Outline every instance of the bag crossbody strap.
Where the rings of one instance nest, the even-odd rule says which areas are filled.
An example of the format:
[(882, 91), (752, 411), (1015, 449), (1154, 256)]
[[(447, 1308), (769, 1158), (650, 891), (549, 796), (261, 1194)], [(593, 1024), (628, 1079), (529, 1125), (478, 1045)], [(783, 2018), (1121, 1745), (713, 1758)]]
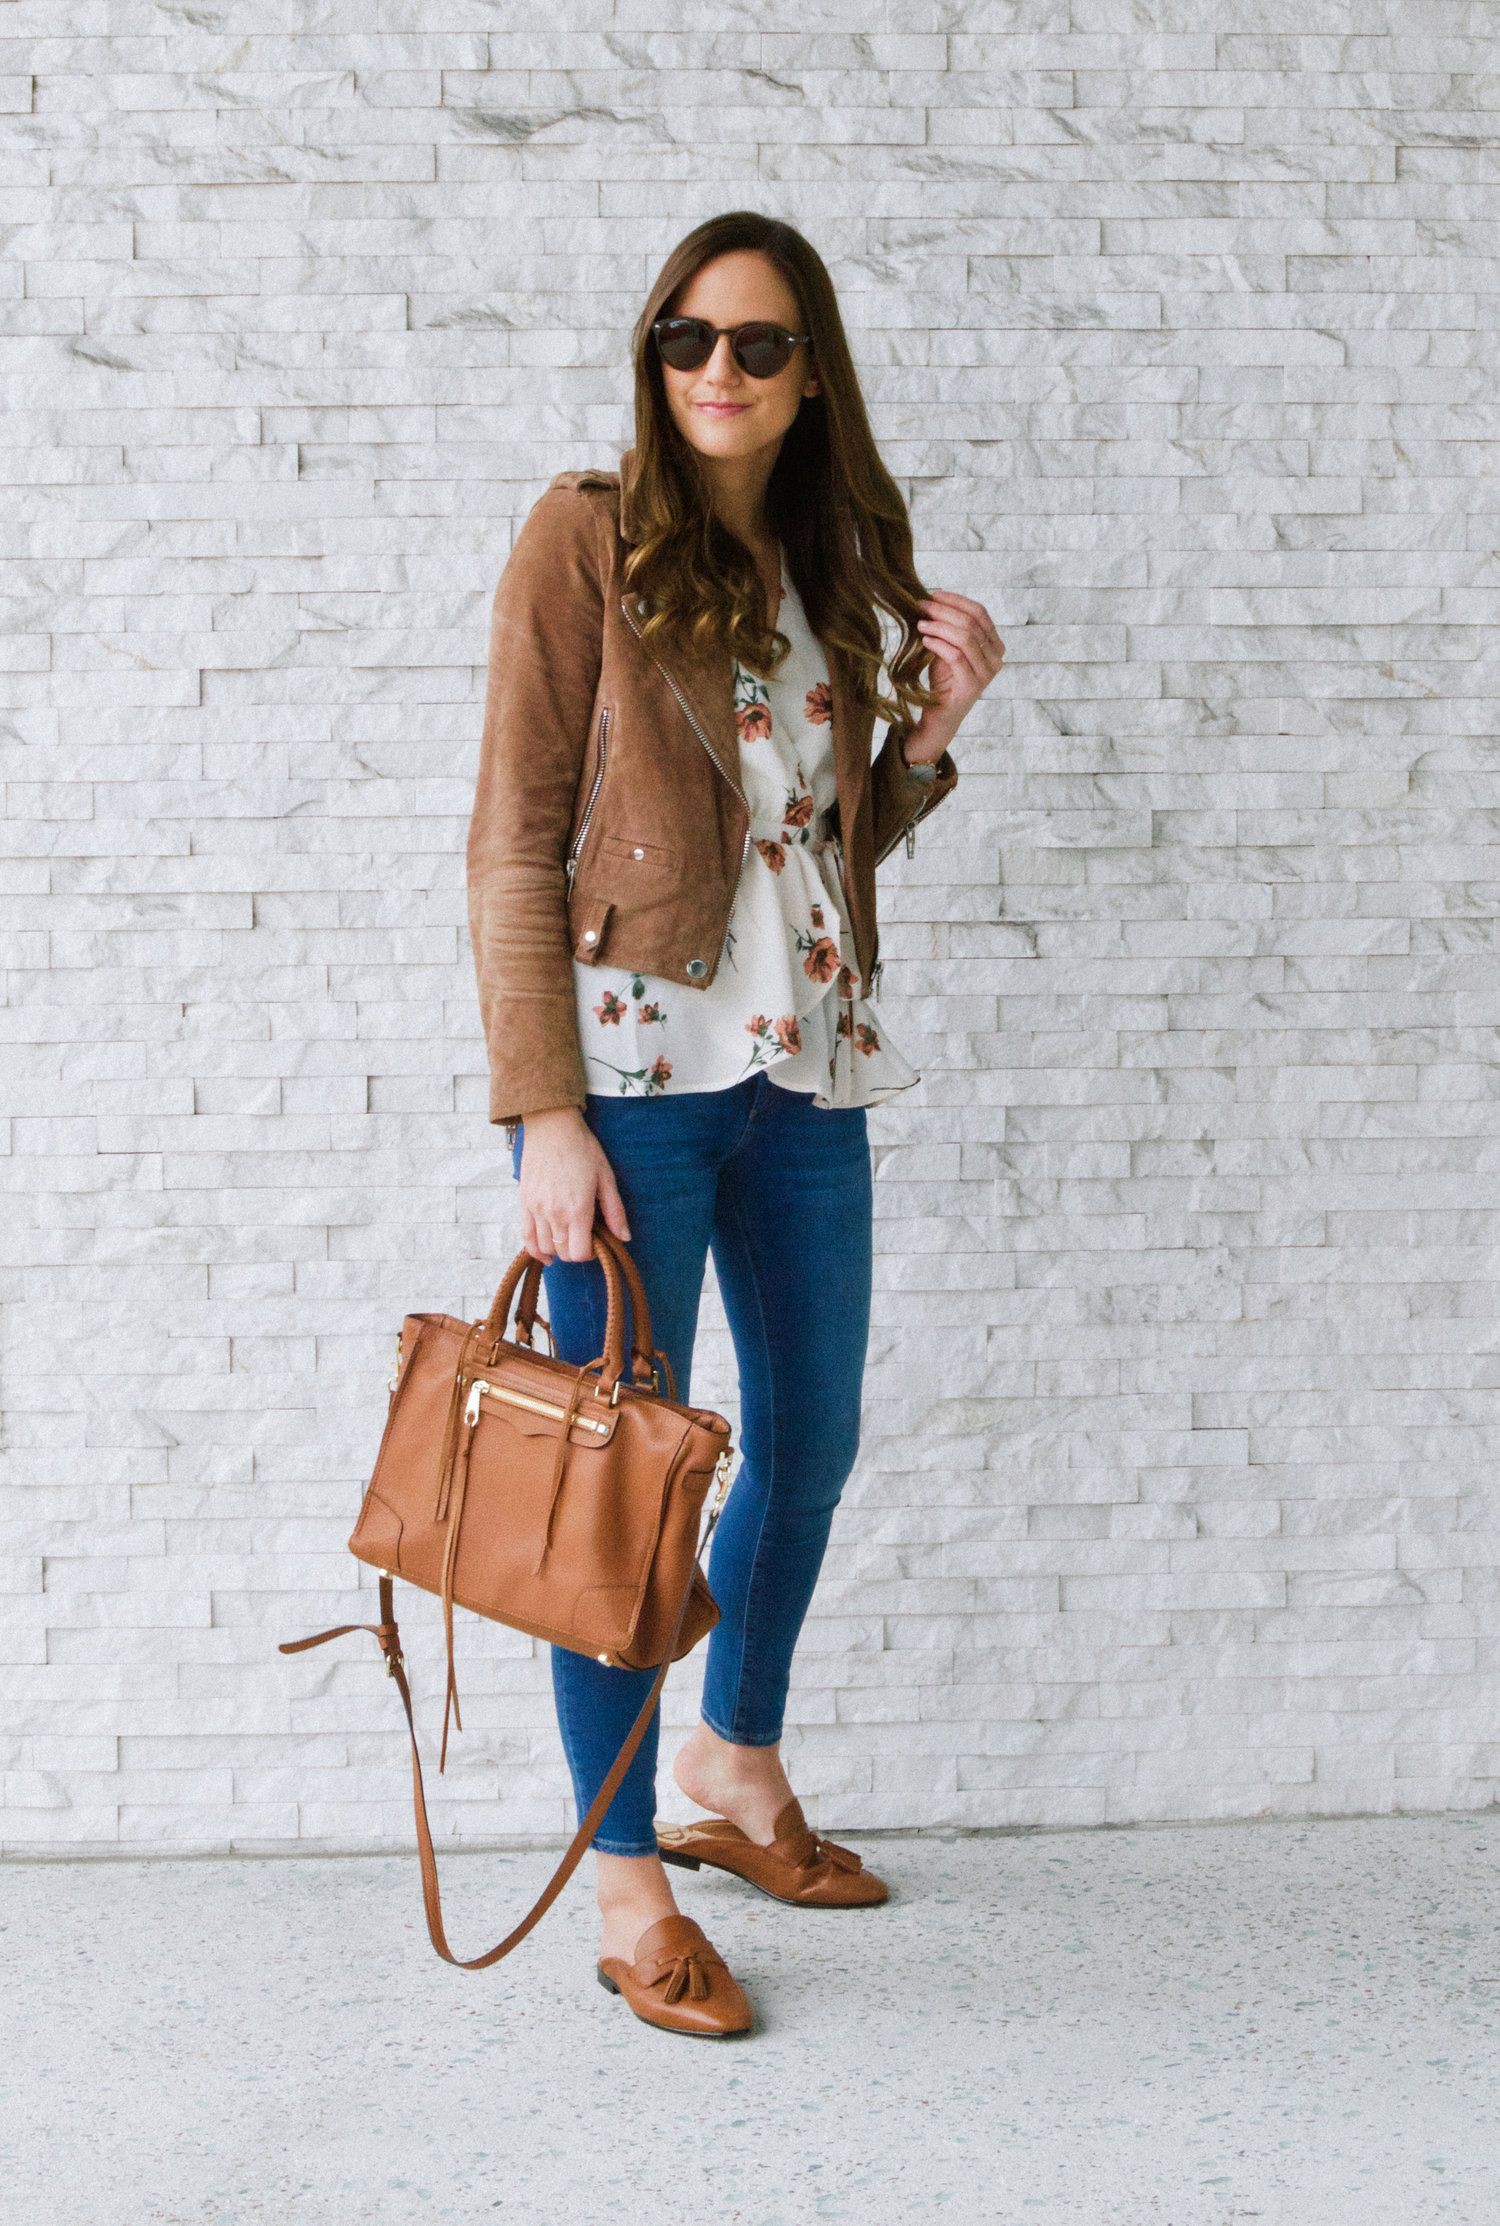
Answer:
[(408, 1725), (411, 1755), (414, 1813), (426, 1917), (431, 1942), (439, 1955), (462, 1970), (482, 1970), (509, 1954), (540, 1920), (572, 1875), (638, 1749), (671, 1666), (697, 1572), (721, 1510), (716, 1506), (710, 1515), (683, 1593), (661, 1664), (633, 1724), (571, 1842), (531, 1909), (501, 1941), (481, 1955), (466, 1960), (454, 1954), (445, 1935), (435, 1854), (429, 1824), (411, 1695), (394, 1611), (393, 1580), (387, 1571), (379, 1574), (379, 1623), (347, 1624), (302, 1639), (281, 1643), (278, 1650), (289, 1655), (360, 1629), (376, 1636), (401, 1697)]

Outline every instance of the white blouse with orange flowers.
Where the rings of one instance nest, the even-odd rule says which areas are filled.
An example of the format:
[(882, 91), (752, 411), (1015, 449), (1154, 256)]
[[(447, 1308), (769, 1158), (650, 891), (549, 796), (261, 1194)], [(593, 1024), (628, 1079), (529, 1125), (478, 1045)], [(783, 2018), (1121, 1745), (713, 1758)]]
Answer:
[(600, 963), (574, 962), (578, 1027), (589, 1092), (648, 1095), (727, 1088), (762, 1068), (785, 1087), (812, 1092), (816, 1106), (877, 1105), (921, 1079), (878, 1026), (858, 978), (835, 845), (816, 843), (815, 830), (836, 793), (831, 738), (831, 694), (826, 657), (782, 562), (782, 601), (775, 621), (792, 646), (776, 676), (766, 680), (735, 663), (734, 680), (742, 785), (751, 808), (750, 836), (718, 971), (705, 989)]

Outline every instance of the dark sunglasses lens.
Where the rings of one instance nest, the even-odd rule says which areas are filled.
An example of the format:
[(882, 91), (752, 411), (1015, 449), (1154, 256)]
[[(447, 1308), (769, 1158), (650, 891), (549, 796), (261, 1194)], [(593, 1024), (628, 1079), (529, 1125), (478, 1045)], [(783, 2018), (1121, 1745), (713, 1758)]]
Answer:
[(698, 368), (708, 360), (714, 345), (714, 334), (705, 321), (696, 319), (671, 319), (658, 324), (655, 329), (659, 352), (664, 362), (673, 368), (688, 371)]
[(734, 351), (741, 367), (750, 377), (767, 378), (780, 374), (790, 359), (793, 343), (792, 336), (781, 327), (754, 322), (741, 327), (733, 343)]

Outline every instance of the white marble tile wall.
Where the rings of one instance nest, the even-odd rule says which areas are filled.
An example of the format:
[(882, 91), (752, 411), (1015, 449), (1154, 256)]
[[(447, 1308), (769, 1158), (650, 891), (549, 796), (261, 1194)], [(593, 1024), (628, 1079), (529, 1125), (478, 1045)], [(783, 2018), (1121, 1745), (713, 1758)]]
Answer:
[[(1074, 1824), (1478, 1807), (1496, 1800), (1500, 797), (1495, 346), (1500, 161), (1492, 11), (1456, 0), (1296, 8), (1054, 1), (738, 9), (569, 0), (528, 27), (494, 0), (112, 9), (15, 2), (1, 25), (5, 445), (0, 1088), (4, 1843), (16, 1851), (405, 1846), (410, 1829), (401, 1719), (369, 1641), (286, 1660), (275, 1641), (372, 1610), (344, 1544), (379, 1431), (393, 1332), (406, 1309), (480, 1310), (517, 1241), (516, 1194), (487, 1106), (462, 887), (490, 595), (516, 520), (555, 470), (613, 458), (629, 434), (625, 336), (659, 258), (702, 215), (749, 203), (799, 222), (833, 268), (884, 452), (910, 498), (925, 578), (985, 599), (1009, 644), (1008, 669), (960, 738), (961, 790), (882, 870), (887, 1014), (926, 1078), (909, 1100), (877, 1113), (879, 1279), (864, 1442), (798, 1661), (790, 1766), (824, 1826)], [(569, 1814), (542, 1650), (465, 1619), (465, 1733), (436, 1796), (443, 1831), (472, 1840), (557, 1832)], [(732, 1402), (728, 1339), (711, 1293), (695, 1393)], [(436, 1613), (406, 1595), (411, 1652), (435, 1723)], [(668, 1739), (693, 1716), (697, 1662), (673, 1672)]]

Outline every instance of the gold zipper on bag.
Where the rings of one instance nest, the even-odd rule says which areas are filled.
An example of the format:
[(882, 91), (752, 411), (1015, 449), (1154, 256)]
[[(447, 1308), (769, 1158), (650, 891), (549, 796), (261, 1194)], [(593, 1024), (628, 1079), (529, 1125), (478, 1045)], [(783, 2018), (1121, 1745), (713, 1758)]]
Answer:
[[(560, 1405), (490, 1383), (486, 1380), (476, 1379), (471, 1385), (464, 1418), (467, 1426), (474, 1427), (479, 1416), (482, 1395), (559, 1421), (568, 1417), (568, 1410)], [(611, 1424), (575, 1411), (570, 1419), (577, 1426), (604, 1435), (608, 1433)]]

